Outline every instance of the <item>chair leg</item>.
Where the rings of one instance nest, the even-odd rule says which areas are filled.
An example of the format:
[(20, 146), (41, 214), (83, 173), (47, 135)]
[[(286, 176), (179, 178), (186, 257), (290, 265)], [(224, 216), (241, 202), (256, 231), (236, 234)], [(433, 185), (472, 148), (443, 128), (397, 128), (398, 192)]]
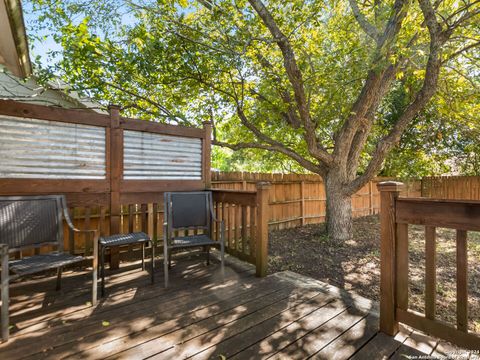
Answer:
[(155, 249), (154, 243), (153, 241), (149, 242), (151, 243), (151, 282), (153, 285), (154, 281), (154, 258), (155, 260), (154, 247)]
[(224, 235), (224, 225), (222, 221), (221, 230), (221, 240), (220, 244), (221, 260), (221, 270), (222, 282), (226, 281), (225, 280), (225, 276), (224, 255), (225, 250)]
[(56, 291), (59, 291), (61, 288), (61, 280), (63, 268), (62, 267), (58, 267), (57, 270), (57, 276), (56, 287)]
[(142, 245), (142, 271), (145, 271), (145, 242), (143, 242)]
[(171, 258), (172, 254), (170, 250), (168, 253), (168, 267), (170, 270), (172, 266), (171, 263)]
[(164, 272), (165, 284), (165, 288), (169, 287), (168, 286), (168, 280), (169, 262), (169, 256), (168, 251), (169, 250), (165, 249), (164, 254)]
[(100, 250), (101, 254), (100, 259), (101, 277), (101, 297), (104, 297), (105, 295), (105, 248), (103, 245)]
[(2, 341), (4, 342), (8, 341), (9, 337), (9, 271), (8, 262), (9, 258), (8, 253), (8, 249), (7, 247), (0, 248), (1, 254), (1, 270), (2, 268), (1, 277), (1, 297), (2, 301), (1, 314), (1, 327)]
[(206, 249), (206, 258), (207, 266), (210, 265), (210, 246), (207, 246)]

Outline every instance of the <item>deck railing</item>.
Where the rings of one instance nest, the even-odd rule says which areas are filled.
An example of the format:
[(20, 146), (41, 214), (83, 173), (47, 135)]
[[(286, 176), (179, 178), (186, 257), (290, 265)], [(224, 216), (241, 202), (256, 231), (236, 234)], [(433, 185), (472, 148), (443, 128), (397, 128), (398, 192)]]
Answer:
[[(216, 219), (225, 221), (225, 248), (227, 253), (244, 261), (255, 264), (257, 276), (265, 276), (267, 271), (268, 227), (267, 217), (268, 211), (268, 190), (271, 184), (265, 183), (258, 183), (256, 191), (245, 191), (212, 189)], [(152, 203), (133, 203), (121, 205), (119, 221), (119, 233), (125, 233), (136, 231), (143, 231), (156, 241), (157, 253), (162, 252), (163, 229), (164, 213), (163, 194), (159, 193), (153, 198), (159, 201)], [(103, 236), (110, 234), (109, 208), (105, 207), (77, 207), (69, 209), (75, 225), (80, 228), (98, 228)], [(66, 227), (65, 234), (66, 243), (65, 248), (76, 254), (91, 254), (92, 240), (82, 235), (75, 234)], [(119, 248), (118, 256), (120, 260), (128, 260), (140, 257), (141, 246), (124, 246)], [(213, 229), (213, 238), (219, 241), (220, 226), (218, 222)]]
[[(220, 190), (215, 188), (213, 191), (213, 198), (215, 205), (216, 217), (225, 222), (225, 246), (227, 253), (246, 261), (256, 265), (256, 272), (257, 276), (265, 276), (267, 272), (268, 248), (268, 190), (271, 184), (262, 182), (257, 184), (257, 191)], [(214, 230), (218, 237), (218, 228)]]
[[(0, 100), (0, 179), (0, 196), (52, 194), (65, 194), (75, 225), (80, 228), (99, 228), (102, 235), (141, 231), (147, 232), (155, 240), (163, 239), (163, 193), (167, 191), (196, 191), (209, 189), (211, 185), (211, 124), (207, 122), (200, 128), (168, 125), (121, 116), (119, 107), (110, 105), (109, 114), (100, 114), (87, 110), (64, 109), (5, 100)], [(258, 275), (266, 275), (266, 241), (267, 235), (266, 192), (261, 188), (253, 192), (215, 192), (218, 213), (226, 216), (228, 249), (232, 255), (241, 257), (256, 264)], [(65, 229), (65, 249), (73, 253), (91, 254), (92, 240), (69, 232)], [(112, 268), (118, 267), (120, 258), (130, 258), (136, 248), (121, 248), (113, 247), (110, 252), (109, 261)], [(223, 211), (225, 206), (229, 215)]]
[[(396, 182), (383, 182), (378, 185), (381, 196), (381, 278), (380, 329), (391, 336), (397, 332), (399, 322), (469, 349), (480, 349), (480, 336), (468, 331), (468, 278), (467, 235), (468, 231), (480, 231), (480, 201), (441, 200), (421, 198), (398, 198), (404, 184)], [(436, 315), (436, 269), (436, 227), (456, 229), (456, 325), (447, 324), (439, 320)], [(409, 224), (425, 226), (425, 314), (420, 314), (409, 309), (409, 249), (408, 228)]]

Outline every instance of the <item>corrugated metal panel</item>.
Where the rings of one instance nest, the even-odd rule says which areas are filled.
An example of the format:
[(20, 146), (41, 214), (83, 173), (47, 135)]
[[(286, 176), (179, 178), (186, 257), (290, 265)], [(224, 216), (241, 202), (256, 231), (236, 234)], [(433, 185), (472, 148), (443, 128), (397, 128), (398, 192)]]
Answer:
[(9, 117), (0, 115), (0, 178), (7, 178), (78, 179), (105, 179), (106, 172), (105, 165), (105, 129), (100, 127), (26, 118)]
[(173, 180), (177, 179), (194, 180), (201, 179), (202, 173), (202, 144), (201, 139), (195, 138), (188, 138), (135, 131), (124, 131), (124, 179), (131, 180)]

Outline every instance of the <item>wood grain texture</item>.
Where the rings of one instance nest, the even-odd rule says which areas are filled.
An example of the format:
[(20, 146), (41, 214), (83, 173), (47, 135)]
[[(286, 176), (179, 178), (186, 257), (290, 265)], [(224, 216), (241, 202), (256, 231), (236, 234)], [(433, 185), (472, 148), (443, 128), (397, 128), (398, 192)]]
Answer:
[[(57, 296), (51, 290), (55, 284), (55, 277), (42, 277), (11, 285), (12, 336), (10, 343), (0, 344), (0, 357), (5, 359), (110, 358), (182, 358), (188, 356), (198, 359), (218, 358), (222, 354), (235, 359), (267, 358), (280, 352), (297, 357), (303, 352), (316, 358), (331, 359), (346, 359), (357, 354), (357, 358), (372, 359), (391, 356), (403, 344), (424, 349), (423, 343), (436, 344), (436, 340), (423, 336), (421, 342), (407, 334), (398, 334), (394, 339), (382, 333), (376, 335), (378, 319), (374, 312), (356, 309), (353, 294), (345, 292), (342, 296), (339, 289), (316, 282), (318, 286), (304, 286), (300, 283), (285, 280), (283, 276), (255, 277), (252, 268), (239, 262), (227, 262), (225, 283), (218, 282), (220, 266), (215, 258), (209, 267), (204, 265), (202, 253), (174, 257), (174, 265), (171, 271), (171, 286), (166, 290), (160, 282), (151, 285), (146, 272), (140, 271), (138, 262), (122, 264), (122, 269), (109, 272), (107, 297), (101, 300), (98, 306), (92, 307), (86, 303), (90, 298), (89, 280), (92, 274), (65, 271), (63, 279), (64, 294)], [(156, 268), (156, 278), (161, 278), (163, 269)], [(101, 324), (108, 320), (108, 327)]]
[(456, 278), (457, 288), (457, 329), (463, 332), (468, 332), (468, 272), (467, 232), (462, 230), (457, 230), (456, 247), (456, 252), (457, 274)]
[(380, 295), (380, 330), (389, 335), (394, 335), (398, 330), (398, 323), (395, 318), (396, 298), (396, 257), (395, 253), (396, 249), (396, 229), (395, 214), (396, 202), (400, 192), (400, 185), (396, 183), (381, 183), (377, 186), (380, 192), (380, 228), (381, 234), (380, 253), (381, 272)]
[(434, 321), (426, 318), (420, 314), (408, 311), (397, 309), (396, 314), (398, 321), (413, 327), (431, 335), (447, 340), (460, 347), (473, 350), (480, 350), (480, 337), (476, 335), (457, 330), (455, 328), (437, 320)]
[(257, 196), (256, 200), (257, 214), (256, 253), (256, 275), (260, 277), (266, 276), (268, 263), (268, 209), (269, 193), (270, 183), (259, 183), (257, 186)]
[(28, 118), (34, 118), (38, 119), (62, 122), (97, 126), (104, 127), (108, 127), (110, 123), (110, 119), (108, 115), (98, 113), (91, 110), (77, 109), (68, 109), (57, 107), (32, 104), (10, 100), (0, 100), (0, 114), (4, 115)]
[(408, 309), (409, 281), (409, 258), (408, 224), (396, 224), (396, 240), (395, 244), (396, 248), (396, 297), (397, 307), (405, 310)]
[(423, 199), (406, 199), (402, 198), (397, 202), (396, 215), (396, 221), (399, 223), (404, 223), (440, 227), (450, 228), (462, 230), (480, 231), (480, 224), (477, 219), (480, 217), (480, 201), (471, 201)]
[(173, 125), (159, 123), (137, 119), (121, 117), (119, 123), (119, 127), (126, 130), (143, 131), (143, 132), (156, 133), (175, 136), (198, 138), (204, 138), (205, 134), (205, 130), (200, 128), (188, 127)]
[(425, 229), (425, 261), (426, 259), (425, 268), (425, 316), (429, 319), (434, 320), (436, 311), (436, 240), (436, 227), (426, 226)]

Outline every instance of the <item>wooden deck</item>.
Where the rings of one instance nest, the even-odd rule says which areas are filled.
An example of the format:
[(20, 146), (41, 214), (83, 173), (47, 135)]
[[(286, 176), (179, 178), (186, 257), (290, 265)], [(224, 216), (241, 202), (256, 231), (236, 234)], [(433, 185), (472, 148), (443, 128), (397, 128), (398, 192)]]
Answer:
[(176, 259), (171, 274), (171, 286), (167, 291), (163, 287), (161, 266), (157, 266), (155, 285), (150, 285), (148, 274), (132, 264), (123, 265), (120, 271), (110, 272), (107, 281), (107, 296), (94, 308), (89, 305), (89, 275), (70, 272), (65, 273), (62, 292), (54, 292), (55, 277), (40, 277), (12, 285), (11, 312), (12, 335), (9, 343), (0, 345), (0, 359), (84, 358), (99, 359), (179, 359), (183, 358), (206, 359), (259, 359), (266, 358), (301, 359), (310, 357), (322, 359), (363, 359), (400, 358), (404, 355), (444, 355), (453, 349), (447, 344), (404, 328), (394, 339), (378, 332), (378, 317), (376, 307), (371, 301), (318, 281), (289, 272), (280, 273), (261, 279), (254, 277), (251, 266), (232, 260), (227, 263), (225, 283), (221, 282), (218, 261), (207, 267), (198, 255)]

